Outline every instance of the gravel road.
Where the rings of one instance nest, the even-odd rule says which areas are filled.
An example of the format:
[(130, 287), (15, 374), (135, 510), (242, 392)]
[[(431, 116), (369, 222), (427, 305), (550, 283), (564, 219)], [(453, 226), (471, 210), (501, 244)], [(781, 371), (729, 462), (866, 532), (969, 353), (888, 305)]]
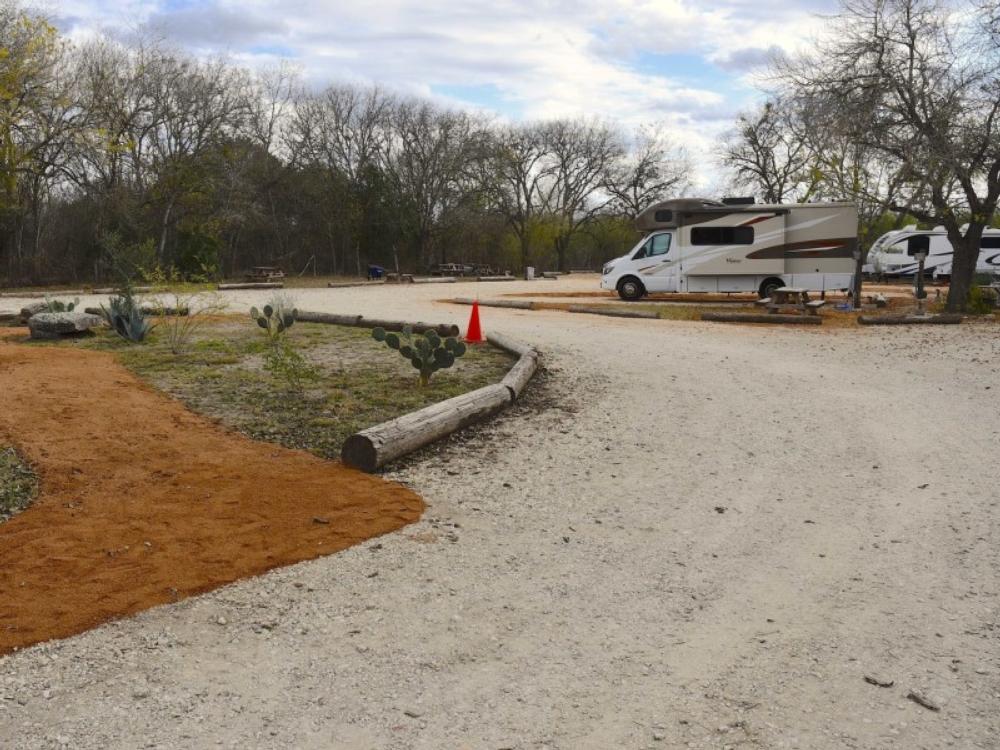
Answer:
[[(0, 746), (7, 748), (566, 748), (998, 748), (1000, 715), (1000, 327), (983, 325), (914, 329), (773, 329), (483, 308), (483, 325), (535, 343), (545, 354), (547, 369), (523, 401), (498, 419), (411, 459), (387, 474), (419, 490), (430, 506), (420, 523), (328, 558), (297, 565), (0, 660)], [(439, 297), (596, 287), (594, 277), (550, 282), (296, 291), (299, 308), (463, 322), (469, 310), (433, 303)], [(261, 302), (262, 293), (232, 293), (237, 307)], [(938, 711), (906, 697), (913, 691)]]

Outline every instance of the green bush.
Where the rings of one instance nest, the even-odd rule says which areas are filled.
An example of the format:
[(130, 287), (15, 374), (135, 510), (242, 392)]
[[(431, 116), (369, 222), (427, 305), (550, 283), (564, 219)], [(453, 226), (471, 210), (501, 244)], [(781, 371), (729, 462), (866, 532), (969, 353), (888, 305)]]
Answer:
[(264, 353), (264, 369), (275, 379), (284, 382), (294, 390), (301, 391), (306, 382), (318, 380), (319, 374), (317, 368), (311, 364), (295, 349), (287, 338), (280, 338), (271, 342)]
[(443, 340), (434, 330), (429, 330), (422, 336), (414, 335), (410, 326), (404, 326), (401, 334), (387, 332), (381, 328), (372, 329), (372, 336), (376, 341), (383, 342), (391, 349), (398, 351), (402, 356), (410, 361), (413, 367), (419, 371), (419, 381), (422, 386), (426, 386), (434, 372), (451, 367), (459, 357), (463, 356), (467, 350), (465, 344), (452, 337)]
[(202, 227), (196, 227), (191, 229), (183, 230), (178, 233), (175, 269), (178, 275), (186, 281), (202, 282), (211, 281), (218, 277), (218, 270), (223, 243), (216, 235)]
[(970, 291), (966, 307), (966, 312), (971, 315), (986, 315), (992, 313), (997, 307), (997, 290), (988, 287), (974, 286)]

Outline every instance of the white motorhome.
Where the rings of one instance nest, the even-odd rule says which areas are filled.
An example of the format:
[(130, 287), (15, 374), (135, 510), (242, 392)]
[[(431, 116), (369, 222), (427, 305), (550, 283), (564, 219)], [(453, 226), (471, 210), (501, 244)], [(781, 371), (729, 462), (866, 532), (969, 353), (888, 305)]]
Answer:
[(857, 207), (852, 203), (764, 204), (728, 203), (696, 198), (668, 200), (649, 207), (636, 218), (637, 228), (645, 233), (643, 239), (627, 254), (608, 262), (603, 268), (601, 288), (617, 291), (621, 298), (632, 301), (652, 292), (755, 292), (766, 298), (778, 287), (793, 286), (820, 291), (850, 289), (854, 277), (857, 242)]
[[(914, 257), (915, 252), (922, 248), (928, 251), (924, 266), (925, 275), (943, 280), (951, 277), (953, 250), (944, 227), (939, 226), (931, 230), (919, 230), (915, 224), (899, 230), (890, 231), (878, 238), (869, 251), (864, 272), (877, 276), (890, 277), (913, 277), (917, 273), (918, 263)], [(1000, 271), (1000, 229), (986, 229), (983, 234), (976, 272), (990, 274)]]

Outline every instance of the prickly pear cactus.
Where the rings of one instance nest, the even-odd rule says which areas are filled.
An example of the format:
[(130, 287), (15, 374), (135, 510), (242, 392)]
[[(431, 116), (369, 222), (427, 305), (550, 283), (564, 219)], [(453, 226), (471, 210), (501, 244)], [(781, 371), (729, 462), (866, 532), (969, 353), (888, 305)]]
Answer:
[(458, 358), (464, 355), (467, 350), (466, 345), (453, 337), (443, 339), (433, 330), (428, 330), (423, 336), (414, 335), (410, 326), (405, 326), (401, 333), (387, 332), (381, 328), (372, 329), (372, 336), (376, 341), (383, 342), (391, 349), (398, 351), (400, 355), (409, 360), (414, 368), (419, 371), (419, 381), (422, 386), (427, 385), (432, 375), (438, 370), (452, 367)]
[(270, 305), (265, 305), (262, 310), (252, 306), (250, 313), (250, 318), (267, 333), (269, 339), (273, 340), (278, 338), (288, 330), (297, 321), (297, 309), (287, 310), (276, 309)]

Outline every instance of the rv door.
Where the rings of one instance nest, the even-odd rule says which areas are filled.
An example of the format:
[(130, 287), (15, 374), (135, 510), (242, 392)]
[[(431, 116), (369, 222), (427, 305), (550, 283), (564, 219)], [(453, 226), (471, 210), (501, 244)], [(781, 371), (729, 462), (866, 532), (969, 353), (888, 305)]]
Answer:
[(647, 292), (672, 292), (677, 291), (678, 267), (677, 259), (679, 251), (674, 247), (673, 232), (662, 232), (650, 235), (633, 258), (637, 263), (637, 270), (641, 277)]

